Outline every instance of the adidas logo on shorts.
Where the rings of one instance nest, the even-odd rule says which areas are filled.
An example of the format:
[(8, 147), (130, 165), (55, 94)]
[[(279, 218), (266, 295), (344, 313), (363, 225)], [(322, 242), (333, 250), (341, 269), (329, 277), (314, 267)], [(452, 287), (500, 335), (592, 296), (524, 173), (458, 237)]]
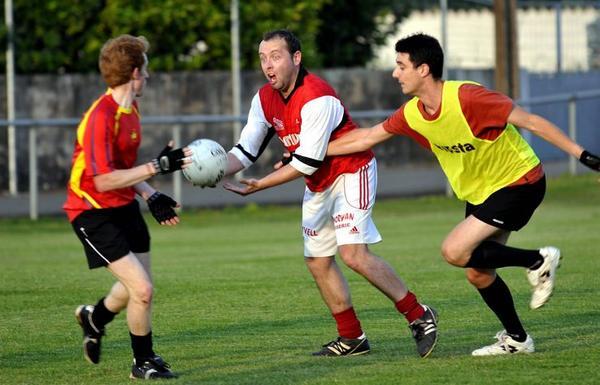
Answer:
[(349, 234), (359, 234), (359, 231), (355, 225), (350, 231)]

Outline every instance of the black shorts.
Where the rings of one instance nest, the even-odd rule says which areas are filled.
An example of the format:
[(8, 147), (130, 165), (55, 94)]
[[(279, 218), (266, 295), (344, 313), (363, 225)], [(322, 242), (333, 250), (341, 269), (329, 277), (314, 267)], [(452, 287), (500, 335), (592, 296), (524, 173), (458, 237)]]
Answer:
[(88, 265), (90, 269), (104, 266), (125, 256), (130, 252), (139, 253), (149, 252), (150, 246), (150, 238), (147, 226), (141, 214), (138, 201), (134, 201), (124, 206), (114, 208), (96, 209), (85, 211), (76, 217), (72, 223), (73, 229), (82, 243), (87, 257)]
[(541, 179), (531, 184), (527, 184), (503, 188), (493, 193), (481, 205), (473, 205), (467, 202), (465, 213), (465, 218), (472, 214), (478, 219), (492, 226), (510, 231), (515, 231), (519, 230), (527, 224), (536, 209), (540, 204), (544, 198), (546, 186), (546, 180), (544, 175)]

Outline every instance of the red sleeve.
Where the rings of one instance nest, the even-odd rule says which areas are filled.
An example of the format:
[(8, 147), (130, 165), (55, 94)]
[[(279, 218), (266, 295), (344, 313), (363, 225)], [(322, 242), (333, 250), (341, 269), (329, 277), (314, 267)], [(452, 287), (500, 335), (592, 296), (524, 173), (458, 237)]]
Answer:
[(383, 128), (388, 132), (392, 134), (399, 135), (409, 136), (419, 144), (430, 151), (430, 144), (428, 140), (423, 136), (417, 132), (412, 129), (408, 124), (404, 116), (404, 105), (403, 105), (383, 122)]
[(91, 176), (108, 173), (114, 171), (112, 158), (113, 148), (113, 136), (111, 124), (106, 113), (101, 109), (96, 108), (89, 116), (84, 136), (84, 146), (86, 175)]
[(471, 84), (463, 84), (459, 90), (459, 99), (463, 113), (473, 133), (477, 138), (489, 140), (495, 140), (504, 130), (507, 123), (508, 117), (512, 111), (514, 106), (512, 99), (501, 93), (487, 89), (483, 86)]

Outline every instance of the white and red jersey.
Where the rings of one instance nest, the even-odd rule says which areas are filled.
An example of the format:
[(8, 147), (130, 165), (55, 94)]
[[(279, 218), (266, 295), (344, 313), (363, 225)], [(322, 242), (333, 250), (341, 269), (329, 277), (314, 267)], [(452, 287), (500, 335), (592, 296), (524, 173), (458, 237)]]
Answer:
[(338, 138), (357, 127), (331, 86), (323, 80), (301, 68), (292, 93), (286, 98), (268, 84), (264, 85), (253, 98), (246, 126), (242, 131), (239, 142), (230, 152), (240, 160), (244, 167), (248, 167), (258, 159), (275, 133), (289, 152), (294, 153), (290, 165), (305, 175), (306, 186), (312, 191), (317, 192), (323, 191), (332, 184), (339, 175), (346, 173), (354, 173), (367, 164), (374, 156), (371, 150), (340, 156), (326, 156), (327, 148), (330, 141)]

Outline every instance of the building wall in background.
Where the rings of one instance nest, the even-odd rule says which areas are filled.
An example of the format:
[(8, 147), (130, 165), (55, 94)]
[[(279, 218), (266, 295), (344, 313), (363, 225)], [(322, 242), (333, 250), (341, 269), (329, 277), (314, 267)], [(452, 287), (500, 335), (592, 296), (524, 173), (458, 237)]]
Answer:
[[(446, 63), (449, 68), (482, 69), (495, 67), (495, 47), (494, 14), (489, 8), (478, 10), (454, 10), (448, 12), (447, 25), (448, 37), (446, 53)], [(557, 33), (556, 10), (552, 8), (527, 8), (517, 10), (517, 26), (520, 67), (531, 72), (554, 72), (557, 68)], [(585, 71), (591, 68), (589, 26), (600, 21), (600, 9), (589, 7), (561, 7), (561, 16), (562, 70), (567, 71)], [(375, 68), (392, 68), (395, 62), (394, 44), (399, 39), (410, 34), (421, 32), (431, 35), (441, 40), (441, 24), (440, 9), (414, 11), (400, 26), (397, 34), (389, 39), (387, 44), (380, 48), (371, 64)]]

